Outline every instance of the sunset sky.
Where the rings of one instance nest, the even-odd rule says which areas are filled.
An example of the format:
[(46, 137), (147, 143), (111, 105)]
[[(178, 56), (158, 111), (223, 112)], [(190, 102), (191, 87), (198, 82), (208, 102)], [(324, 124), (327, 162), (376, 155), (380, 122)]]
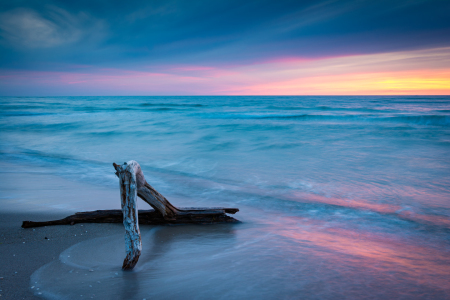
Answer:
[(24, 0), (0, 2), (0, 95), (35, 96), (70, 95), (305, 95), (450, 94), (450, 0), (310, 1), (171, 1), (36, 1)]

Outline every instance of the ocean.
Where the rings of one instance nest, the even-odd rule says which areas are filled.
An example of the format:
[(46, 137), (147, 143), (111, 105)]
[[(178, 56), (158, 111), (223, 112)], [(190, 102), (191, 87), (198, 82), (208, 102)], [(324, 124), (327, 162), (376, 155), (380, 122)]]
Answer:
[[(50, 299), (80, 299), (80, 291), (88, 290), (107, 299), (122, 299), (129, 288), (134, 289), (136, 299), (450, 299), (450, 96), (200, 96), (154, 97), (0, 97), (0, 160), (11, 165), (39, 169), (34, 180), (39, 183), (39, 172), (54, 175), (89, 187), (117, 191), (117, 198), (95, 197), (86, 208), (86, 200), (49, 202), (35, 193), (25, 209), (79, 211), (120, 207), (119, 186), (112, 164), (135, 160), (140, 164), (148, 182), (176, 206), (211, 206), (236, 207), (241, 210), (234, 217), (240, 220), (239, 224), (146, 227), (142, 231), (143, 253), (134, 272), (121, 272), (120, 267), (125, 251), (122, 235), (79, 243), (62, 253), (59, 260), (42, 267), (33, 274), (31, 282), (38, 282), (44, 297)], [(23, 209), (24, 205), (0, 190), (0, 207), (5, 210)], [(84, 272), (95, 269), (87, 282)], [(148, 205), (140, 201), (139, 208), (148, 209)]]

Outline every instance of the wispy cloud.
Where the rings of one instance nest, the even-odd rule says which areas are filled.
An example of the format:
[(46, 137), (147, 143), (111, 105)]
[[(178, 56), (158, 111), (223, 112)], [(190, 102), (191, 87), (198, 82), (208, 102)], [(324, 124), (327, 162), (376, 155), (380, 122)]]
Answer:
[(4, 12), (0, 14), (0, 35), (10, 46), (18, 48), (49, 48), (62, 45), (70, 44), (78, 41), (90, 33), (91, 30), (99, 30), (101, 26), (101, 22), (94, 20), (85, 13), (80, 13), (76, 15), (71, 14), (65, 10), (57, 7), (49, 7), (46, 11), (46, 17), (33, 10), (28, 8), (19, 8)]
[(23, 94), (22, 82), (28, 82), (28, 90), (25, 94), (41, 94), (43, 90), (53, 90), (53, 94), (74, 95), (202, 95), (325, 95), (398, 94), (450, 94), (450, 48), (438, 48), (434, 49), (336, 57), (308, 60), (292, 58), (230, 67), (183, 65), (164, 65), (152, 66), (150, 71), (140, 71), (120, 69), (87, 67), (80, 72), (44, 72), (6, 71), (0, 72), (1, 77), (0, 90), (7, 94)]

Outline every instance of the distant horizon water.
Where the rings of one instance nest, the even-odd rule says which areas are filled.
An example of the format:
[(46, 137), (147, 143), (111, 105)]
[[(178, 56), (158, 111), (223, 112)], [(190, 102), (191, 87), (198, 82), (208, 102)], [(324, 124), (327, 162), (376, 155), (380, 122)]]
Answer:
[(265, 95), (248, 95), (244, 94), (240, 95), (230, 94), (217, 94), (219, 95), (211, 94), (153, 94), (143, 95), (135, 94), (137, 95), (122, 94), (110, 95), (106, 94), (94, 95), (75, 95), (77, 94), (69, 95), (4, 95), (0, 95), (0, 98), (65, 98), (82, 97), (86, 98), (103, 97), (112, 97), (110, 98), (122, 97), (139, 98), (146, 97), (150, 98), (155, 97), (264, 97), (333, 97), (445, 97), (450, 96), (450, 94), (407, 94), (401, 93), (397, 94), (393, 93), (394, 94), (310, 94), (306, 95), (298, 94), (286, 94), (273, 95), (269, 94)]

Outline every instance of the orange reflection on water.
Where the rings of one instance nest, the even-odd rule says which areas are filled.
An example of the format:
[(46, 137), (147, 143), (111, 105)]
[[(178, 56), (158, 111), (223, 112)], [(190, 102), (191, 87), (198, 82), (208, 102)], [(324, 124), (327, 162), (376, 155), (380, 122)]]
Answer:
[[(438, 287), (444, 289), (450, 289), (450, 259), (446, 248), (431, 247), (425, 244), (415, 244), (407, 240), (399, 240), (395, 234), (385, 234), (362, 231), (355, 231), (341, 228), (318, 226), (309, 223), (307, 228), (273, 223), (276, 233), (293, 241), (308, 245), (308, 249), (313, 249), (314, 255), (333, 260), (333, 264), (357, 267), (358, 271), (371, 272), (395, 273), (400, 272), (408, 279), (421, 284)], [(349, 268), (343, 268), (344, 273)]]
[(403, 219), (418, 222), (436, 225), (445, 227), (450, 228), (450, 220), (448, 217), (442, 216), (432, 215), (428, 215), (420, 214), (409, 211), (400, 211), (402, 212), (398, 212), (398, 216)]
[[(421, 213), (417, 207), (415, 210), (407, 209), (399, 205), (393, 204), (372, 202), (369, 200), (360, 198), (354, 199), (334, 197), (328, 197), (321, 195), (303, 192), (293, 192), (288, 198), (295, 201), (315, 203), (322, 203), (344, 207), (363, 210), (367, 210), (385, 214), (394, 214), (398, 217), (407, 220), (450, 228), (450, 217), (443, 215), (433, 215)], [(444, 203), (446, 199), (435, 199), (436, 195), (429, 195), (422, 192), (419, 194), (415, 189), (411, 188), (411, 191), (396, 189), (397, 196), (405, 198), (410, 197), (417, 197), (418, 195), (422, 198), (433, 199), (438, 203)], [(365, 194), (371, 194), (370, 190), (364, 190)]]
[(345, 207), (360, 209), (364, 209), (378, 212), (383, 213), (393, 213), (401, 209), (401, 206), (382, 203), (372, 203), (365, 201), (361, 199), (356, 200), (345, 198), (331, 197), (327, 197), (322, 195), (300, 192), (294, 192), (292, 197), (289, 197), (293, 200), (298, 200), (310, 202), (315, 203), (323, 203)]

